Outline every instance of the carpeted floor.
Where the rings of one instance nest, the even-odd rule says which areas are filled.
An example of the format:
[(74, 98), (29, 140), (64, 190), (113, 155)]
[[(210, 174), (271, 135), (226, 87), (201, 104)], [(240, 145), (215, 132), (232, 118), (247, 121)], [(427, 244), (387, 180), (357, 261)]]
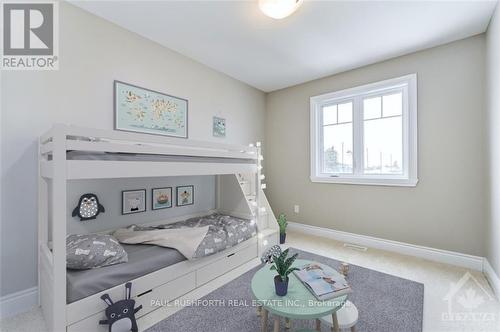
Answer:
[[(359, 320), (356, 326), (359, 332), (392, 331), (408, 332), (422, 331), (424, 286), (422, 284), (358, 266), (351, 265), (348, 279), (353, 289), (353, 293), (349, 295), (349, 300), (355, 304), (359, 311)], [(260, 331), (260, 321), (256, 314), (256, 308), (251, 306), (252, 296), (250, 288), (250, 283), (254, 274), (260, 267), (249, 271), (241, 276), (204, 297), (195, 305), (187, 307), (181, 310), (147, 330), (148, 332), (165, 331), (200, 331), (211, 332), (232, 331), (247, 332)], [(317, 261), (336, 268), (341, 262), (332, 259), (292, 248), (290, 252), (299, 252), (299, 259), (307, 259)], [(293, 329), (300, 327), (313, 327), (313, 321), (293, 321)], [(272, 317), (269, 321), (269, 331), (272, 331)], [(329, 331), (324, 325), (322, 331)], [(219, 305), (222, 299), (225, 305)], [(282, 320), (282, 330), (285, 322)]]

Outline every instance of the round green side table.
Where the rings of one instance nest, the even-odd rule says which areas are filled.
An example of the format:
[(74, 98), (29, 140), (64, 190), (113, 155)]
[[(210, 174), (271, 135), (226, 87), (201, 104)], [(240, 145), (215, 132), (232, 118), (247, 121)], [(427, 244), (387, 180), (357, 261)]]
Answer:
[[(271, 265), (266, 265), (254, 274), (251, 284), (251, 289), (258, 306), (258, 313), (261, 318), (261, 332), (267, 332), (268, 317), (268, 313), (274, 314), (274, 332), (279, 332), (280, 326), (280, 317), (285, 318), (287, 329), (290, 329), (290, 320), (305, 320), (316, 319), (316, 330), (320, 331), (321, 323), (320, 318), (328, 315), (332, 315), (333, 326), (331, 331), (338, 332), (339, 328), (336, 312), (342, 307), (347, 298), (347, 294), (333, 299), (322, 301), (317, 300), (314, 296), (293, 273), (289, 275), (289, 279), (288, 292), (286, 296), (279, 296), (275, 294), (274, 278), (276, 271), (269, 270)], [(296, 260), (292, 266), (298, 267), (311, 263), (322, 265), (322, 264), (307, 260)]]

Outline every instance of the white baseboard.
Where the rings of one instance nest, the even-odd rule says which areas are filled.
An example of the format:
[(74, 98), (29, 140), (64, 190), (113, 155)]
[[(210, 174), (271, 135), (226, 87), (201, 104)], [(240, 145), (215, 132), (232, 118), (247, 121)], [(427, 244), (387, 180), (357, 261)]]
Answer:
[(490, 284), (494, 291), (497, 298), (500, 299), (500, 279), (486, 258), (484, 258), (484, 260), (483, 271)]
[(27, 289), (7, 295), (0, 298), (0, 319), (8, 318), (27, 311), (38, 304), (38, 287), (35, 287)]
[(459, 266), (479, 271), (483, 271), (483, 257), (476, 256), (449, 251), (388, 240), (379, 238), (351, 233), (293, 222), (289, 222), (288, 227), (293, 230), (319, 236), (333, 239), (341, 242), (348, 243), (394, 252), (401, 254), (427, 259), (433, 261)]

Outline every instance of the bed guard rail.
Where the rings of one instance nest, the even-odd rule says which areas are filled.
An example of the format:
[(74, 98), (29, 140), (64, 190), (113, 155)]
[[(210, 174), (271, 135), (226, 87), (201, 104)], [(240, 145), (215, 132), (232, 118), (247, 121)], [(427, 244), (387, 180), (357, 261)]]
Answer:
[(49, 155), (53, 152), (54, 146), (54, 140), (60, 137), (65, 140), (65, 144), (66, 150), (118, 153), (166, 155), (177, 156), (212, 157), (256, 160), (258, 156), (257, 148), (252, 146), (225, 144), (214, 142), (190, 140), (145, 134), (102, 129), (86, 128), (69, 125), (59, 124), (55, 124), (49, 131), (40, 137), (40, 153), (45, 156)]

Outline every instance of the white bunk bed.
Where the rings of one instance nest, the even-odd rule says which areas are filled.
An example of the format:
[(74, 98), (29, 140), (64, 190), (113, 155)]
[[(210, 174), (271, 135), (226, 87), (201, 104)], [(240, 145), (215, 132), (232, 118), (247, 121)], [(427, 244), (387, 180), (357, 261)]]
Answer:
[(132, 297), (144, 307), (138, 314), (138, 323), (158, 307), (151, 306), (150, 299), (167, 299), (171, 301), (247, 262), (260, 256), (263, 251), (278, 242), (278, 225), (262, 189), (266, 187), (261, 182), (261, 163), (260, 144), (246, 146), (230, 145), (123, 132), (85, 128), (58, 124), (39, 138), (39, 227), (38, 231), (39, 267), (39, 301), (50, 331), (92, 331), (107, 330), (97, 322), (103, 318), (106, 305), (99, 297), (106, 292), (113, 298), (120, 299), (124, 292), (124, 283), (68, 304), (66, 290), (66, 244), (67, 228), (66, 193), (68, 180), (209, 175), (216, 176), (216, 207), (218, 212), (256, 220), (259, 235), (224, 251), (207, 257), (191, 261), (186, 260), (142, 276), (133, 280)]

